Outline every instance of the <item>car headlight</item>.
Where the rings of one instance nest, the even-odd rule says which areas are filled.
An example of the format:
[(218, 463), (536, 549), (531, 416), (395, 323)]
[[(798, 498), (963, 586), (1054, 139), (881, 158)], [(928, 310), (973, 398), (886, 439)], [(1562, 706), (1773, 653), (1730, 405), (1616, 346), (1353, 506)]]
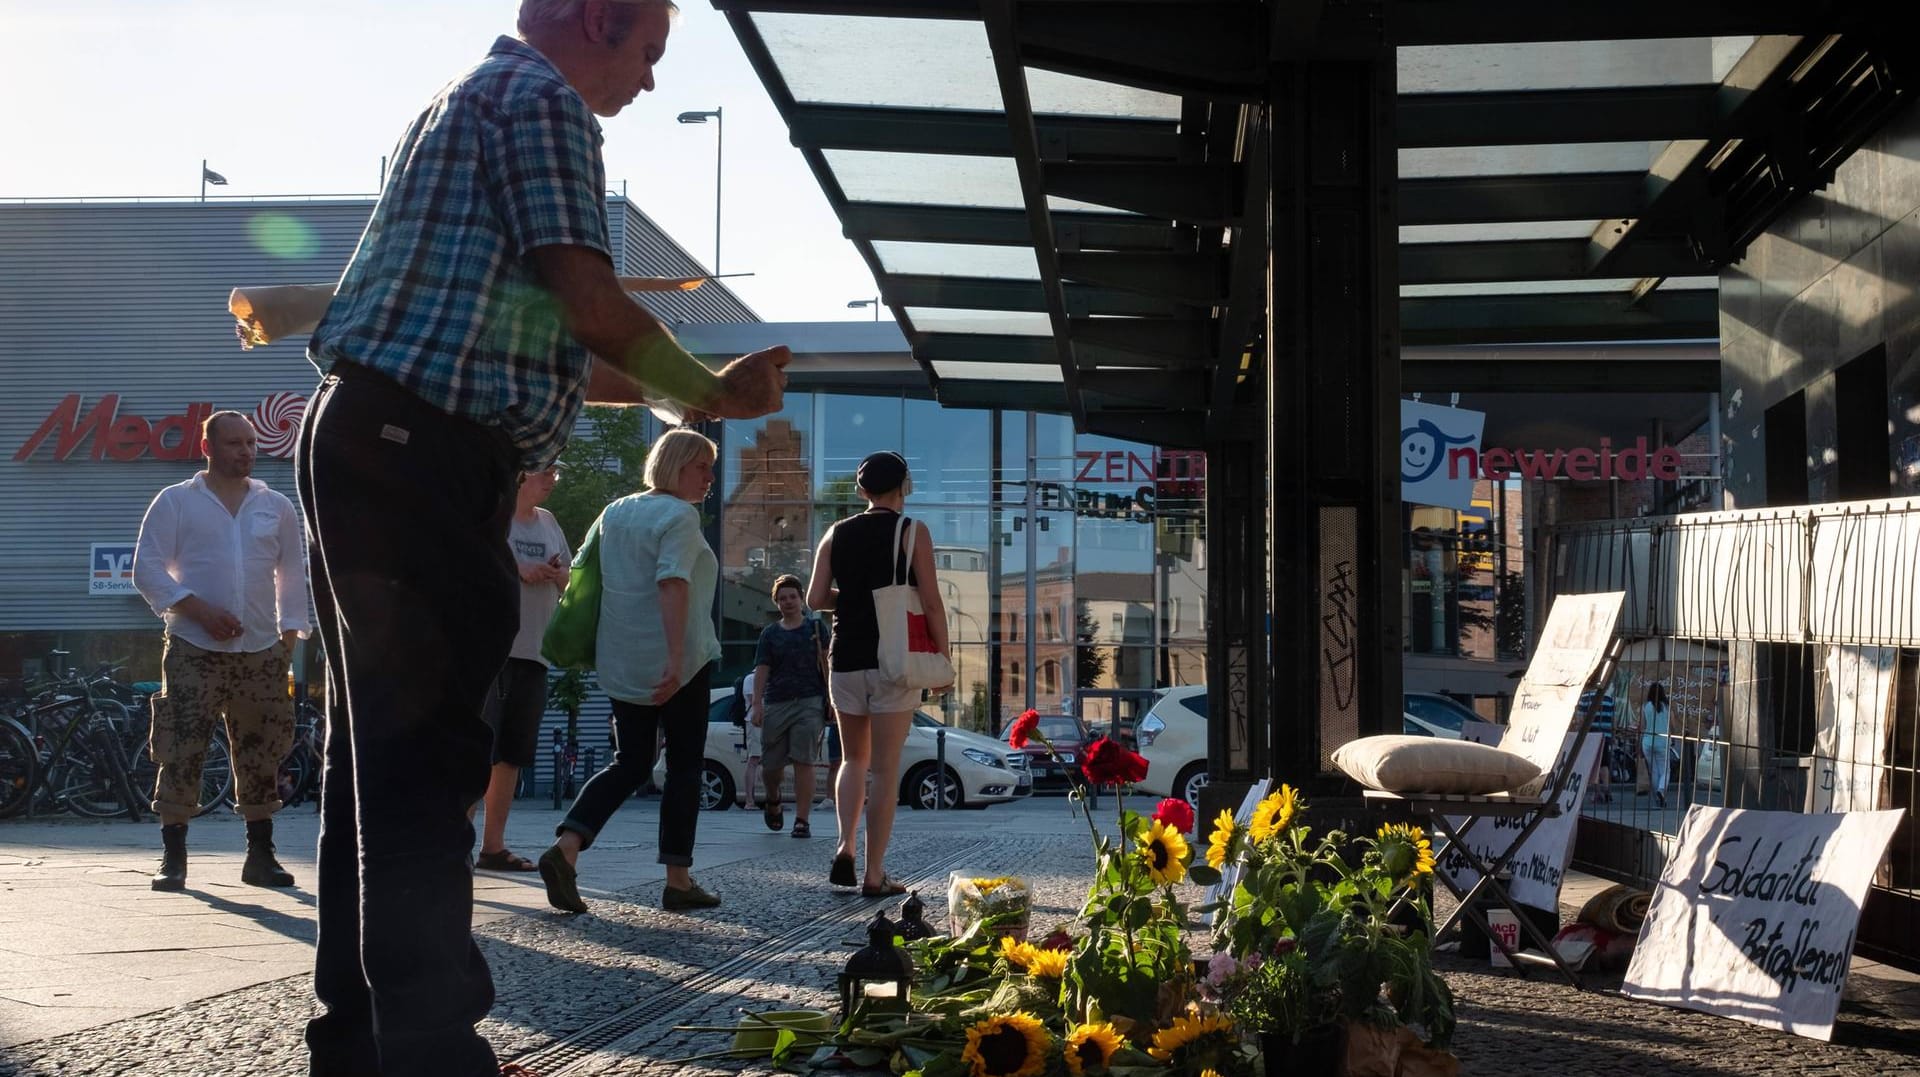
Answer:
[(961, 753), (966, 758), (981, 765), (994, 768), (1006, 769), (1006, 765), (1003, 759), (983, 750), (972, 748), (964, 748)]
[(1141, 748), (1149, 747), (1165, 729), (1164, 721), (1156, 716), (1149, 714), (1138, 725), (1135, 732), (1136, 744)]
[(1073, 764), (1076, 760), (1076, 756), (1074, 752), (1070, 751), (1063, 751), (1058, 753), (1060, 762), (1064, 764)]

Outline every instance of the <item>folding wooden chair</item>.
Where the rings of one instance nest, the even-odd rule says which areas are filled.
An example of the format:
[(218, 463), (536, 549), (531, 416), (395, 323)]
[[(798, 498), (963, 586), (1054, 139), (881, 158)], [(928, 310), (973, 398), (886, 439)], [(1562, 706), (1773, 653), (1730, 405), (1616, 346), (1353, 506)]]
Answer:
[[(1502, 877), (1531, 834), (1546, 820), (1560, 815), (1560, 801), (1574, 773), (1589, 726), (1616, 663), (1620, 644), (1612, 638), (1625, 596), (1623, 592), (1564, 596), (1557, 599), (1516, 695), (1502, 749), (1538, 765), (1541, 776), (1511, 791), (1483, 795), (1366, 791), (1366, 800), (1380, 806), (1391, 803), (1430, 817), (1441, 840), (1435, 859), (1445, 859), (1453, 849), (1480, 877), (1463, 890), (1447, 871), (1434, 873), (1458, 900), (1458, 905), (1434, 933), (1436, 942), (1464, 920), (1481, 929), (1523, 975), (1528, 962), (1491, 929), (1481, 905), (1483, 897), (1510, 909), (1514, 905)], [(1520, 930), (1575, 987), (1579, 979), (1529, 917), (1519, 916)], [(1482, 855), (1466, 839), (1475, 826), (1506, 818), (1505, 836), (1490, 845), (1490, 855)]]

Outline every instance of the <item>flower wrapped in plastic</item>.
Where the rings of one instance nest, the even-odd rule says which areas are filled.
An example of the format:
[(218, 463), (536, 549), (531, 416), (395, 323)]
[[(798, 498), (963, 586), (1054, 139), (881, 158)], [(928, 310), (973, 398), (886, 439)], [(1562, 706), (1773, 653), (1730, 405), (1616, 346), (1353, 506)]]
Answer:
[(971, 872), (957, 871), (951, 874), (948, 895), (948, 934), (957, 939), (966, 936), (977, 927), (986, 936), (1010, 938), (1019, 943), (1026, 940), (1031, 918), (1031, 896), (1025, 880), (1015, 876), (986, 876)]

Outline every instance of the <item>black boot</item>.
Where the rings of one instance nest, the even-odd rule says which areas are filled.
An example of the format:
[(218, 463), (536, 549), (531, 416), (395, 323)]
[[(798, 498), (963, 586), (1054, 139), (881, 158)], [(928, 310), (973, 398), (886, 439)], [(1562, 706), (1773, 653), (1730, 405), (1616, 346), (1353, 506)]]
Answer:
[(150, 884), (152, 891), (179, 891), (184, 889), (187, 865), (185, 840), (187, 829), (187, 823), (162, 825), (163, 857), (159, 871), (152, 878)]
[(291, 887), (296, 880), (275, 860), (272, 839), (273, 821), (269, 818), (246, 822), (248, 849), (241, 876), (242, 882), (250, 885), (273, 887)]

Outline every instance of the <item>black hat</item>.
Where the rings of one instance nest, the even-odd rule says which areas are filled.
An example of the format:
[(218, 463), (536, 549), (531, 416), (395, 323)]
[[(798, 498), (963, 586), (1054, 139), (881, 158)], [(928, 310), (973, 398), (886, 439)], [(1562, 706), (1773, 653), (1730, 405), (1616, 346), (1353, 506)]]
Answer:
[(871, 495), (884, 495), (900, 488), (906, 480), (908, 473), (907, 461), (899, 454), (891, 451), (881, 451), (869, 455), (860, 464), (856, 473), (856, 481), (859, 488)]

